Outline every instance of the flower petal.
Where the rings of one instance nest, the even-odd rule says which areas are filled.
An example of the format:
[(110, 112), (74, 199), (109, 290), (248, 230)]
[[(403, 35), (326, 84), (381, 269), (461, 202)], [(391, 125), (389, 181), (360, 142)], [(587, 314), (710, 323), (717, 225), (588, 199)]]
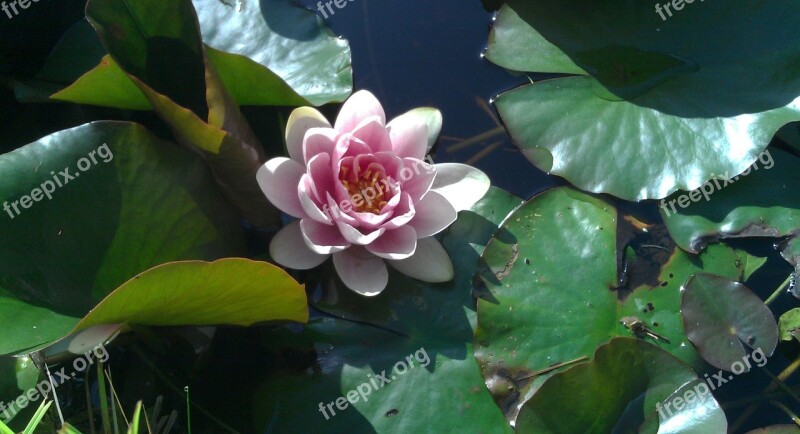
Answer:
[(340, 220), (336, 220), (336, 223), (343, 237), (350, 243), (358, 245), (366, 245), (373, 242), (385, 232), (385, 228), (381, 228), (367, 234), (362, 233), (351, 225)]
[(309, 107), (300, 107), (292, 111), (287, 121), (285, 136), (288, 154), (293, 160), (304, 164), (303, 153), (303, 144), (305, 135), (308, 130), (312, 128), (331, 128), (329, 121), (316, 109)]
[(445, 197), (434, 191), (430, 191), (424, 198), (415, 205), (416, 213), (414, 217), (408, 224), (416, 230), (418, 238), (425, 238), (440, 232), (454, 222), (457, 218), (457, 213), (451, 204)]
[(304, 174), (301, 179), (297, 188), (297, 192), (304, 215), (309, 217), (317, 222), (332, 226), (333, 222), (329, 211), (323, 202), (322, 206), (313, 199), (314, 192), (312, 186), (313, 181), (308, 174)]
[(323, 255), (315, 253), (307, 247), (304, 241), (300, 226), (300, 220), (295, 220), (280, 230), (273, 238), (270, 244), (269, 249), (270, 255), (275, 262), (286, 267), (299, 270), (304, 270), (313, 268), (319, 265), (327, 259), (329, 255)]
[(347, 248), (351, 245), (341, 234), (336, 226), (328, 225), (317, 222), (311, 219), (301, 219), (300, 226), (303, 238), (307, 246), (316, 253), (321, 254), (327, 254), (339, 252)]
[[(422, 160), (407, 158), (403, 160), (405, 167), (401, 172), (401, 178), (409, 178), (404, 180), (402, 189), (410, 195), (414, 201), (418, 201), (428, 193), (432, 186), (436, 175), (436, 168)], [(409, 177), (409, 171), (413, 174)]]
[(327, 193), (335, 192), (335, 188), (330, 154), (325, 153), (321, 153), (312, 157), (307, 166), (307, 178), (315, 203), (320, 204), (324, 204), (327, 199)]
[(393, 146), (393, 142), (382, 119), (377, 116), (373, 116), (362, 121), (352, 132), (352, 136), (367, 144), (372, 151), (372, 153), (392, 151)]
[(371, 116), (379, 116), (383, 125), (385, 125), (385, 113), (380, 103), (373, 94), (366, 90), (362, 90), (355, 93), (344, 103), (336, 120), (334, 128), (337, 132), (342, 133), (351, 132), (363, 120)]
[(404, 192), (401, 194), (399, 202), (397, 206), (393, 211), (393, 216), (391, 220), (383, 224), (383, 228), (389, 230), (398, 228), (407, 224), (412, 220), (416, 212), (413, 201), (410, 195)]
[(442, 195), (452, 204), (456, 211), (462, 211), (470, 208), (486, 194), (490, 187), (490, 180), (483, 172), (471, 166), (458, 163), (441, 163), (433, 166), (437, 169), (437, 174), (431, 189)]
[(257, 181), (267, 199), (279, 209), (284, 212), (295, 217), (301, 218), (306, 216), (297, 193), (297, 186), (305, 172), (304, 166), (294, 160), (283, 157), (278, 157), (270, 160), (260, 167), (256, 174)]
[(417, 247), (415, 252), (411, 257), (401, 260), (389, 260), (388, 263), (394, 268), (402, 273), (419, 280), (434, 283), (439, 283), (451, 280), (454, 276), (453, 265), (447, 253), (436, 238), (429, 237), (417, 240)]
[(406, 114), (393, 119), (386, 127), (389, 131), (393, 151), (399, 158), (410, 158), (421, 159), (426, 155), (428, 140), (428, 127), (424, 119), (412, 114)]
[(431, 107), (418, 107), (407, 112), (400, 117), (416, 117), (426, 123), (428, 132), (428, 136), (427, 145), (425, 153), (427, 154), (433, 146), (438, 138), (442, 128), (443, 119), (441, 113), (438, 109)]
[(310, 128), (302, 141), (302, 156), (304, 164), (308, 164), (314, 156), (323, 153), (332, 154), (337, 140), (338, 140), (338, 135), (332, 128)]
[(414, 254), (417, 244), (417, 232), (411, 227), (407, 225), (393, 230), (387, 231), (380, 237), (365, 247), (369, 251), (377, 256), (387, 259), (398, 260), (407, 258)]
[(360, 294), (366, 296), (374, 296), (383, 291), (388, 283), (388, 270), (383, 259), (373, 255), (361, 247), (351, 247), (351, 248), (333, 255), (333, 262), (339, 276), (347, 287)]

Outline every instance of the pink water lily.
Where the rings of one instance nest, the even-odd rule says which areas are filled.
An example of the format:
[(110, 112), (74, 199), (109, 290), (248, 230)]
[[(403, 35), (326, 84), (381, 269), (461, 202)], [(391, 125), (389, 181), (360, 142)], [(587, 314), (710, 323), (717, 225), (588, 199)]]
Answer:
[(258, 170), (257, 179), (267, 198), (282, 211), (299, 219), (287, 225), (272, 240), (269, 253), (276, 262), (292, 269), (308, 269), (319, 265), (330, 255), (341, 279), (351, 289), (363, 295), (372, 296), (381, 292), (388, 283), (387, 263), (402, 273), (426, 282), (444, 282), (453, 279), (453, 266), (447, 253), (434, 236), (455, 221), (458, 211), (469, 208), (487, 192), (490, 180), (481, 171), (461, 163), (429, 164), (423, 160), (439, 133), (442, 118), (437, 110), (424, 108), (413, 110), (387, 123), (383, 108), (371, 92), (361, 91), (351, 96), (344, 104), (333, 126), (315, 109), (303, 106), (292, 113), (287, 123), (286, 140), (289, 158), (280, 157), (269, 160)]

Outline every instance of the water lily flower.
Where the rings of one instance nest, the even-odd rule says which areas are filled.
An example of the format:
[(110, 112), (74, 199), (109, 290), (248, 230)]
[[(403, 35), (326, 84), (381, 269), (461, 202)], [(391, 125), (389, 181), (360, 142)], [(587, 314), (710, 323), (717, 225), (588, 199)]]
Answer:
[(368, 91), (358, 91), (345, 102), (333, 126), (315, 109), (306, 106), (294, 110), (287, 123), (286, 140), (289, 158), (282, 157), (270, 159), (258, 170), (257, 179), (267, 198), (280, 210), (298, 219), (281, 229), (272, 240), (270, 250), (271, 257), (281, 265), (295, 269), (308, 269), (318, 266), (331, 254), (337, 274), (349, 288), (363, 295), (372, 296), (379, 294), (388, 284), (388, 264), (400, 272), (417, 279), (429, 282), (444, 282), (453, 279), (453, 264), (441, 244), (433, 237), (456, 220), (458, 211), (469, 208), (485, 194), (489, 187), (489, 180), (482, 172), (468, 165), (452, 163), (430, 164), (423, 160), (439, 133), (442, 117), (436, 109), (415, 109), (387, 123), (384, 111), (378, 100)]

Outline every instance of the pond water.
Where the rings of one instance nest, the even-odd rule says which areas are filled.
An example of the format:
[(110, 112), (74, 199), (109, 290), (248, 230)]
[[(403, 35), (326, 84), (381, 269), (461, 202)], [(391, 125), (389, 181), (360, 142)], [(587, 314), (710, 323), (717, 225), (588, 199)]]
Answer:
[[(479, 1), (449, 0), (383, 0), (379, 1), (353, 0), (327, 17), (326, 21), (334, 32), (350, 41), (356, 89), (367, 89), (373, 92), (384, 105), (389, 117), (421, 105), (435, 106), (442, 111), (444, 119), (442, 136), (434, 157), (437, 162), (469, 162), (487, 173), (495, 185), (526, 199), (552, 187), (569, 184), (561, 178), (548, 175), (528, 162), (504, 132), (462, 147), (457, 142), (489, 132), (498, 127), (496, 111), (489, 102), (497, 94), (528, 82), (525, 75), (515, 76), (482, 58), (493, 14), (485, 10)], [(734, 246), (771, 259), (753, 277), (749, 285), (764, 299), (783, 281), (790, 268), (773, 247), (773, 240), (752, 240), (730, 242)], [(771, 377), (755, 369), (752, 374), (735, 377), (714, 393), (725, 409), (731, 425), (744, 408), (742, 398), (760, 393), (769, 383)], [(742, 432), (785, 419), (785, 414), (771, 406), (761, 405), (757, 416), (736, 432)], [(635, 204), (603, 195), (622, 209), (635, 209), (653, 221), (660, 221), (655, 203), (651, 201)], [(782, 354), (783, 346), (779, 346), (766, 368), (775, 375), (786, 367), (796, 354)], [(774, 312), (783, 312), (796, 305), (796, 300), (784, 295), (772, 306)], [(302, 0), (302, 4), (316, 11), (319, 5), (311, 0)]]

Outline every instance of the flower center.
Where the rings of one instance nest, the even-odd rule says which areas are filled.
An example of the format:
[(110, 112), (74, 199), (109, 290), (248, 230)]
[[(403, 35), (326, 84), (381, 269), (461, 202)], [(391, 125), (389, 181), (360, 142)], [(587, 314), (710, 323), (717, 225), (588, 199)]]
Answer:
[(390, 193), (389, 184), (384, 174), (380, 171), (372, 169), (367, 169), (356, 176), (351, 168), (343, 165), (339, 175), (339, 180), (348, 192), (353, 209), (358, 212), (368, 212), (378, 215), (391, 197)]

